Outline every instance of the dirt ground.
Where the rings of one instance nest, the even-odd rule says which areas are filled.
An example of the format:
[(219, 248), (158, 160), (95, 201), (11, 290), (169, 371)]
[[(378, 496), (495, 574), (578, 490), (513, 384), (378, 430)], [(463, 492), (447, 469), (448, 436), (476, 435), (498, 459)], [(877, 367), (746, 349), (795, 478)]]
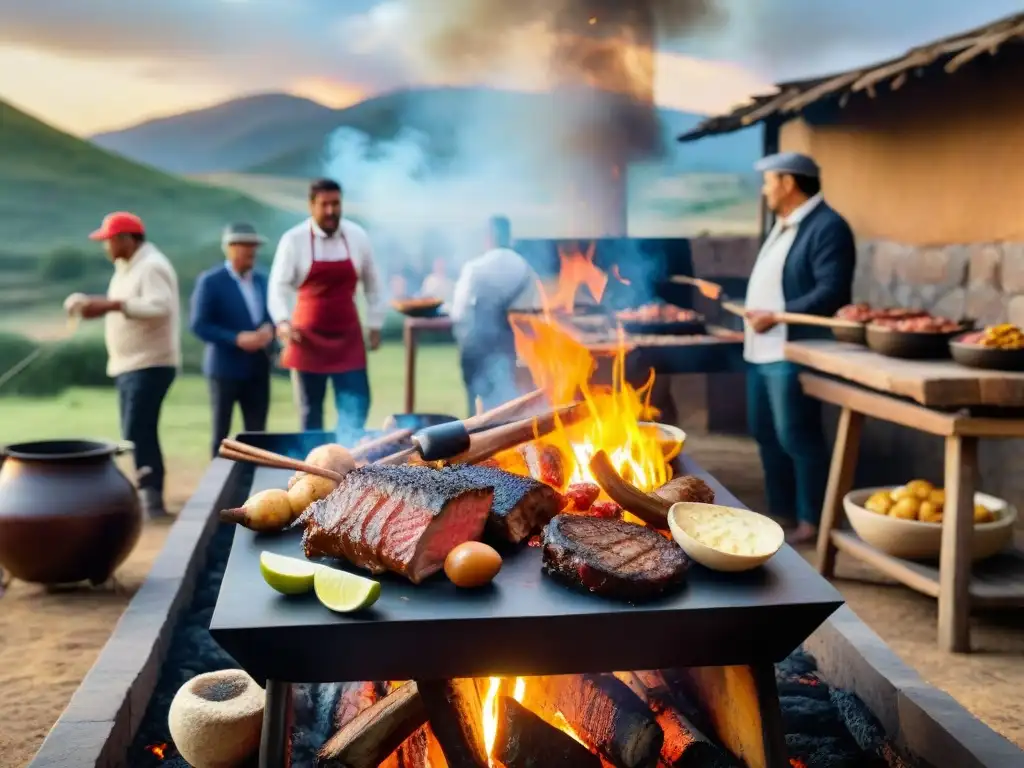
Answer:
[[(166, 526), (147, 526), (135, 552), (117, 574), (117, 584), (94, 590), (50, 594), (37, 587), (14, 583), (0, 601), (0, 698), (4, 703), (4, 718), (0, 719), (0, 768), (13, 768), (26, 765), (95, 659), (129, 600), (144, 578), (164, 539)], [(837, 585), (852, 608), (907, 663), (916, 668), (929, 683), (943, 689), (994, 729), (1024, 748), (1024, 717), (1018, 705), (1024, 684), (1024, 616), (1011, 613), (975, 616), (973, 636), (974, 654), (953, 657), (936, 650), (936, 602), (902, 587), (889, 584), (840, 555)], [(692, 435), (686, 451), (748, 505), (757, 510), (763, 507), (762, 477), (754, 446), (748, 439), (719, 436)], [(199, 477), (177, 475), (170, 487), (191, 488)], [(182, 504), (185, 498), (169, 499), (172, 509)]]

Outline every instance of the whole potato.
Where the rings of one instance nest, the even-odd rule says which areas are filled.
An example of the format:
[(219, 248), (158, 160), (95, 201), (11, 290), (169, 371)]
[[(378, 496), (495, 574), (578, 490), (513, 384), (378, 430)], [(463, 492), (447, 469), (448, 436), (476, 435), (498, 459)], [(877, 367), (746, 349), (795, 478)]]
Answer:
[(945, 502), (945, 493), (944, 489), (936, 488), (931, 493), (928, 498), (929, 501), (940, 506), (944, 506)]
[(340, 445), (329, 443), (314, 448), (307, 456), (305, 460), (307, 464), (345, 474), (355, 468), (355, 461), (348, 449)]
[(919, 520), (923, 522), (941, 523), (943, 516), (943, 507), (930, 501), (922, 501), (919, 506), (918, 515)]
[(912, 499), (918, 499), (917, 495), (911, 487), (907, 486), (902, 486), (892, 490), (890, 494), (893, 501), (898, 501), (909, 498)]
[(287, 493), (292, 512), (293, 520), (303, 513), (312, 503), (328, 496), (338, 486), (335, 482), (327, 478), (308, 474), (299, 478), (295, 484), (290, 487)]
[(989, 509), (983, 505), (977, 504), (974, 507), (974, 524), (993, 522), (995, 519), (995, 514)]
[(889, 513), (889, 516), (900, 519), (909, 520), (917, 520), (921, 501), (916, 498), (910, 497), (905, 497), (900, 499), (894, 504)]
[(870, 511), (883, 515), (888, 514), (895, 502), (893, 501), (888, 492), (883, 491), (873, 494), (865, 503), (865, 508)]
[(923, 500), (928, 499), (934, 488), (932, 484), (925, 480), (921, 479), (915, 479), (908, 483), (905, 487), (916, 497)]

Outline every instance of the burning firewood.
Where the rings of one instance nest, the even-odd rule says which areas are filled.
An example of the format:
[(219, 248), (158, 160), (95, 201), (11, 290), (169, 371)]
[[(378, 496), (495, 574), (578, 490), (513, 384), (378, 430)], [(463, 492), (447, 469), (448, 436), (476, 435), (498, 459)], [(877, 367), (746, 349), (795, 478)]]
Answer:
[(504, 768), (547, 768), (554, 765), (563, 768), (601, 768), (600, 759), (572, 737), (553, 727), (511, 697), (503, 696), (498, 699), (498, 721), (494, 757)]
[(415, 683), (410, 681), (356, 714), (324, 744), (319, 753), (319, 767), (324, 768), (376, 768), (404, 742), (427, 722), (427, 713)]
[(622, 672), (613, 674), (619, 680), (624, 683), (648, 705), (664, 734), (664, 741), (660, 754), (662, 766), (674, 768), (735, 768), (736, 762), (722, 749), (705, 737), (674, 704), (672, 695), (660, 674), (656, 672)]
[(657, 765), (665, 736), (645, 703), (632, 692), (629, 687), (611, 675), (593, 674), (527, 678), (527, 700), (534, 712), (556, 727), (563, 721), (582, 741), (614, 765), (623, 768), (647, 768)]
[(476, 682), (472, 679), (457, 679), (445, 681), (417, 681), (417, 686), (428, 716), (431, 727), (450, 768), (488, 768), (488, 759), (484, 743), (482, 702)]

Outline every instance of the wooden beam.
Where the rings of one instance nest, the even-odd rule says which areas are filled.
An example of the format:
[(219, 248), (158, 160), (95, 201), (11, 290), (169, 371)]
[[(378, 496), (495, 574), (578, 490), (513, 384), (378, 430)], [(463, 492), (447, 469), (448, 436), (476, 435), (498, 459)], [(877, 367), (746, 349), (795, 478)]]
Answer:
[(831, 578), (834, 574), (836, 549), (831, 536), (833, 530), (840, 527), (844, 517), (843, 500), (846, 494), (852, 489), (859, 453), (860, 441), (864, 417), (861, 413), (844, 406), (840, 414), (821, 517), (817, 548), (818, 570), (826, 578)]
[(938, 622), (939, 647), (943, 650), (954, 652), (970, 652), (970, 587), (971, 577), (974, 498), (978, 474), (977, 439), (953, 436), (946, 439), (944, 484), (946, 493), (942, 531), (940, 560)]

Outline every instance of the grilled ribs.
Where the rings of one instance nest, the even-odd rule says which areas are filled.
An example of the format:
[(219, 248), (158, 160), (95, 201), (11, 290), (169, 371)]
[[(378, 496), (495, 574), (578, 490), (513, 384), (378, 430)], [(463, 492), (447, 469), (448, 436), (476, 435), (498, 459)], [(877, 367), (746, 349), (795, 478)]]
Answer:
[(369, 465), (349, 472), (331, 495), (312, 504), (295, 523), (304, 526), (302, 541), (304, 552), (307, 558), (326, 557), (342, 558), (375, 574), (391, 571), (403, 575), (416, 584), (440, 570), (448, 553), (457, 545), (480, 537), (487, 522), (493, 496), (492, 488), (454, 472), (440, 472), (429, 467)]
[(457, 465), (444, 470), (453, 473), (473, 484), (491, 487), (495, 490), (487, 527), (487, 533), (518, 545), (552, 519), (562, 508), (565, 500), (547, 484), (490, 466), (468, 465)]
[(619, 520), (561, 514), (552, 519), (545, 529), (543, 537), (543, 569), (548, 575), (566, 584), (603, 596), (634, 600), (656, 596), (684, 582), (690, 561), (678, 545), (649, 528)]

